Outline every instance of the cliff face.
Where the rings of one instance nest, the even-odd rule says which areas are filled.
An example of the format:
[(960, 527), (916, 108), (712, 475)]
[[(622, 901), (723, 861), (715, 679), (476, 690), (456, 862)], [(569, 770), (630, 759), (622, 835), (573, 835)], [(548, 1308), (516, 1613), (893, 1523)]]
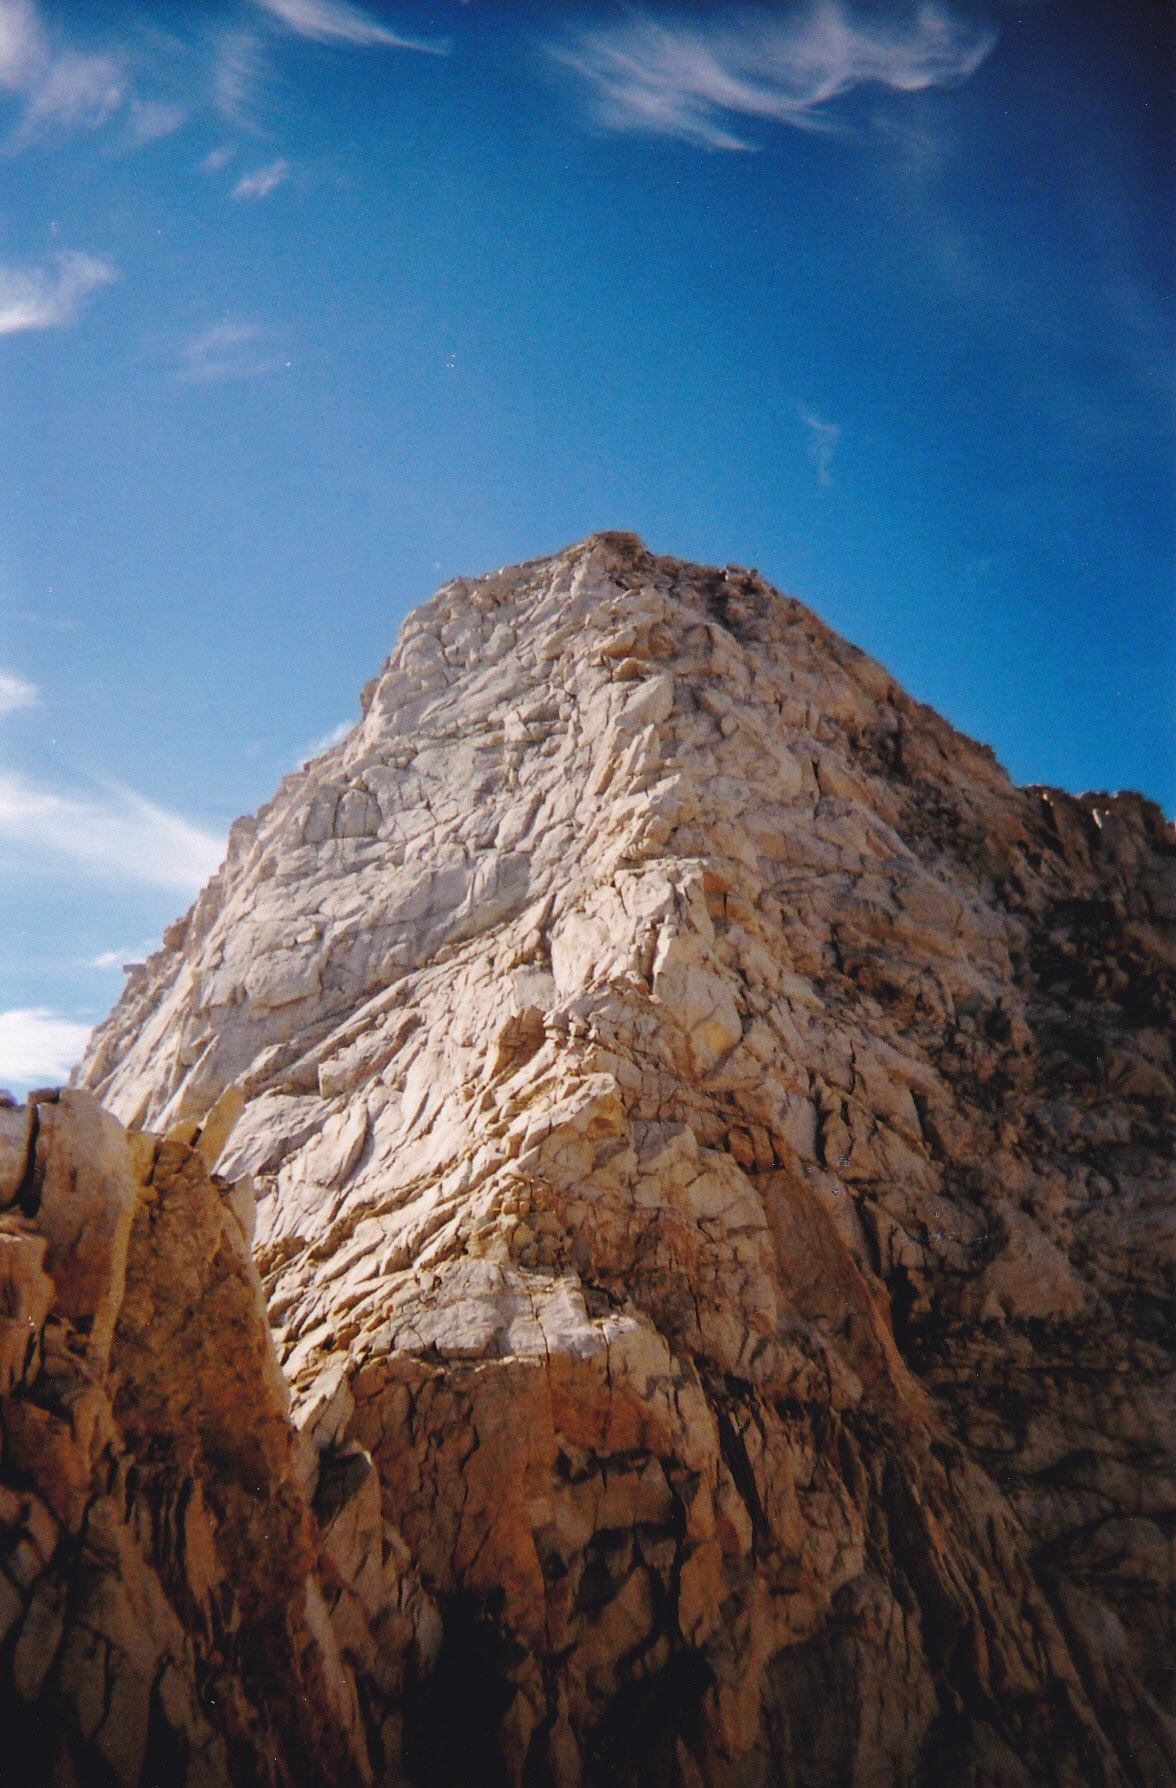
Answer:
[[(322, 1525), (352, 1523), (319, 1599), (368, 1769), (428, 1785), (1030, 1785), (1161, 1787), (1175, 1778), (1173, 1017), (1176, 1015), (1176, 845), (1152, 806), (1136, 797), (1015, 790), (985, 749), (906, 697), (881, 669), (749, 572), (721, 572), (647, 554), (634, 536), (604, 535), (546, 561), (447, 586), (408, 623), (343, 743), (235, 827), (224, 867), (97, 1032), (80, 1078), (124, 1124), (171, 1133), (184, 1149), (225, 1088), (245, 1096), (220, 1163), (225, 1184), (256, 1188), (255, 1248), (299, 1440), (276, 1441), (241, 1522), (270, 1506), (289, 1444), (319, 1512), (304, 1557), (282, 1541), (305, 1606)], [(156, 1267), (145, 1255), (113, 1329), (140, 1371)], [(176, 1445), (175, 1395), (121, 1391), (151, 1456)], [(217, 1570), (231, 1574), (232, 1517)]]

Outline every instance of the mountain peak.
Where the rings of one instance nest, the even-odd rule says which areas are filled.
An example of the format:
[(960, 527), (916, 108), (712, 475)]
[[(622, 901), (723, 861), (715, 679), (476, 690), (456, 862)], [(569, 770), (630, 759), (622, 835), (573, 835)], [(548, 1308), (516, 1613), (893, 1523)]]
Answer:
[[(385, 1518), (439, 1611), (448, 1646), (399, 1701), (407, 1640), (387, 1623), (353, 1652), (360, 1704), (404, 1720), (404, 1768), (424, 1781), (686, 1784), (891, 1781), (1122, 1782), (1164, 1752), (1159, 1514), (1171, 1492), (1169, 1269), (1157, 1245), (1172, 1217), (1175, 858), (1171, 827), (1141, 798), (1015, 789), (996, 762), (758, 573), (655, 556), (632, 534), (605, 531), (550, 557), (448, 584), (407, 619), (353, 730), (234, 827), (225, 864), (96, 1033), (80, 1077), (124, 1123), (193, 1135), (229, 1087), (245, 1102), (217, 1170), (257, 1196), (256, 1252), (297, 1423), (327, 1463), (363, 1451), (379, 1470)], [(486, 1694), (466, 1721), (461, 1659), (476, 1658)], [(1139, 1570), (1117, 1577), (1111, 1554), (1130, 1544)]]

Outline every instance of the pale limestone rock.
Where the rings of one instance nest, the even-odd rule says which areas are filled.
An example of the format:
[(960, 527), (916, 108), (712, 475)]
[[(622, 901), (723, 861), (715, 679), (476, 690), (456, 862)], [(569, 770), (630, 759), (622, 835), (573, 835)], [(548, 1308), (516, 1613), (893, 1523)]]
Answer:
[[(601, 535), (554, 557), (448, 585), (407, 621), (353, 731), (232, 832), (225, 865), (94, 1037), (80, 1078), (122, 1121), (169, 1130), (167, 1149), (222, 1141), (216, 1102), (238, 1087), (247, 1102), (223, 1149), (222, 1258), (239, 1262), (246, 1175), (256, 1187), (256, 1245), (297, 1432), (283, 1469), (325, 1524), (321, 1603), (306, 1602), (331, 1719), (419, 1780), (723, 1788), (927, 1783), (1158, 1788), (1172, 1779), (1173, 1575), (1165, 1540), (1176, 1507), (1171, 1312), (1176, 1283), (1172, 1142), (1176, 855), (1171, 828), (1140, 798), (1014, 790), (993, 760), (756, 574), (654, 557), (633, 536)], [(275, 1384), (257, 1355), (229, 1377), (229, 1410), (258, 1396), (280, 1435)], [(324, 1647), (328, 1631), (356, 1686), (354, 1704)], [(57, 1500), (71, 1520), (80, 1463)]]

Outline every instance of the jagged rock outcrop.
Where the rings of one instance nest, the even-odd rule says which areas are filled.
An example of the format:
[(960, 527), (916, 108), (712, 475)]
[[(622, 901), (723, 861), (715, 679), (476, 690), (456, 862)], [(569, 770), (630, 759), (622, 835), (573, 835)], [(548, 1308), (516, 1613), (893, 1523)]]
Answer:
[(1176, 842), (1157, 809), (1139, 798), (1014, 789), (995, 761), (756, 574), (652, 557), (632, 535), (600, 535), (553, 558), (447, 586), (408, 620), (352, 734), (233, 828), (227, 862), (97, 1032), (80, 1078), (123, 1123), (155, 1130), (198, 1125), (230, 1086), (247, 1101), (220, 1167), (257, 1187), (256, 1257), (320, 1508), (385, 1537), (383, 1562), (441, 1622), (428, 1642), (352, 1547), (327, 1613), (373, 1766), (431, 1785), (939, 1788), (1160, 1788), (1176, 1779), (1173, 1019), (1176, 1014)]
[(314, 1449), (294, 1428), (249, 1246), (252, 1188), (209, 1173), (221, 1140), (222, 1106), (203, 1127), (182, 1124), (166, 1137), (126, 1133), (86, 1091), (36, 1094), (26, 1108), (0, 1107), (0, 1781), (12, 1788), (225, 1788), (225, 1784), (333, 1784), (351, 1788), (377, 1780), (354, 1675), (341, 1655), (331, 1610), (362, 1578), (369, 1605), (396, 1626), (406, 1660), (439, 1629), (397, 1536), (382, 1527), (371, 1460), (353, 1447), (332, 1468), (352, 1474), (352, 1510), (341, 1520)]

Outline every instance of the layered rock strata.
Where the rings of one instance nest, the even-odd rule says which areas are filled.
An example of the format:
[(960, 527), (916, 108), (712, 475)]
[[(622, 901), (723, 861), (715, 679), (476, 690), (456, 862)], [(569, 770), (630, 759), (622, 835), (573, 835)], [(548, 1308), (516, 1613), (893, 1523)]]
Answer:
[(439, 1612), (438, 1647), (415, 1647), (386, 1592), (341, 1587), (328, 1618), (374, 1764), (429, 1785), (1028, 1788), (1029, 1783), (1157, 1788), (1176, 1779), (1173, 1019), (1176, 1014), (1176, 843), (1158, 811), (1140, 798), (1013, 788), (996, 762), (757, 574), (654, 557), (631, 535), (601, 535), (552, 558), (450, 585), (408, 619), (353, 732), (233, 828), (226, 863), (96, 1033), (81, 1081), (133, 1129), (198, 1125), (230, 1086), (247, 1101), (221, 1169), (257, 1185), (256, 1253), (295, 1419), (343, 1509), (354, 1501), (348, 1457), (374, 1460), (388, 1545)]

